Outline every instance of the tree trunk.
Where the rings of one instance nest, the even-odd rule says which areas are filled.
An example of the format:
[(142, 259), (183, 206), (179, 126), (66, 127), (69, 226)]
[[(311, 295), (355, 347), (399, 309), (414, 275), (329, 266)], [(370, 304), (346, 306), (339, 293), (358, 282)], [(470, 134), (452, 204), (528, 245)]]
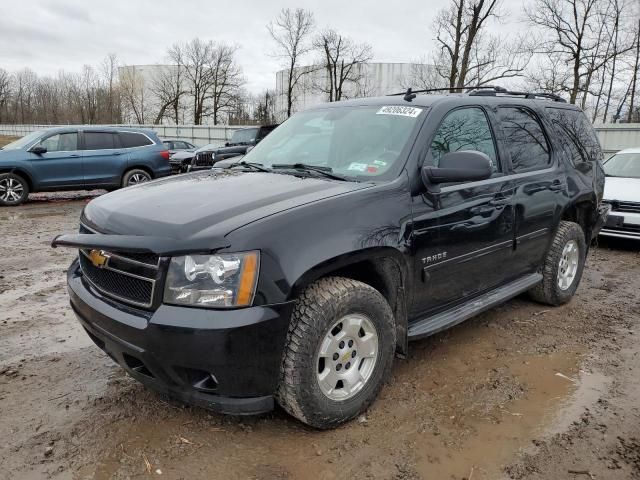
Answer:
[(639, 19), (636, 41), (636, 55), (632, 81), (631, 91), (630, 108), (629, 106), (628, 121), (630, 122), (632, 118), (635, 101), (635, 95), (636, 93), (638, 76), (640, 72), (640, 21)]

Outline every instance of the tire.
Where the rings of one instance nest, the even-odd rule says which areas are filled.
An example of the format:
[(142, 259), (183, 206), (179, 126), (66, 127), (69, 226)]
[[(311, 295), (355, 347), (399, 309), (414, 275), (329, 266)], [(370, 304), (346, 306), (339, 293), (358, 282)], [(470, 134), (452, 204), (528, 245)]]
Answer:
[(22, 176), (11, 173), (0, 174), (0, 206), (16, 206), (21, 204), (27, 200), (29, 193), (29, 184)]
[(145, 183), (151, 180), (152, 178), (150, 174), (144, 170), (140, 169), (131, 169), (124, 174), (122, 182), (122, 188), (126, 187), (139, 184), (140, 183)]
[[(281, 377), (276, 396), (283, 409), (302, 422), (319, 429), (332, 428), (352, 419), (364, 411), (375, 399), (391, 369), (396, 345), (395, 323), (391, 308), (385, 299), (377, 290), (362, 282), (340, 277), (329, 277), (317, 281), (308, 287), (299, 298), (293, 312), (286, 342), (281, 369)], [(338, 380), (331, 393), (326, 394), (335, 380)], [(323, 387), (319, 378), (323, 378)]]
[[(535, 287), (529, 291), (530, 296), (538, 302), (554, 306), (566, 303), (573, 297), (582, 277), (586, 256), (587, 249), (584, 232), (577, 223), (566, 221), (561, 221), (557, 229), (541, 269), (543, 276), (543, 281)], [(577, 249), (577, 254), (572, 253), (570, 245)], [(576, 262), (574, 266), (572, 259)]]

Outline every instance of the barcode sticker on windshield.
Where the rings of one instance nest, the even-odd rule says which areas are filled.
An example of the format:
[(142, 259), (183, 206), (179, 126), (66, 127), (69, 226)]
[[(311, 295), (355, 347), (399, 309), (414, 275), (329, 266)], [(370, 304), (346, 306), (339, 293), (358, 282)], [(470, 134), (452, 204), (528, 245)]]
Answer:
[(393, 115), (406, 116), (414, 118), (420, 115), (422, 109), (420, 108), (404, 106), (383, 106), (376, 114), (383, 115)]

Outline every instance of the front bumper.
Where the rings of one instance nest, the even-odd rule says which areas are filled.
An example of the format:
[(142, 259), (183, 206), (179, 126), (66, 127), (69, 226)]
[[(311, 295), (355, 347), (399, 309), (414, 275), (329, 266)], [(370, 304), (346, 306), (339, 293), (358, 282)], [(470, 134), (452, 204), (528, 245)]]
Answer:
[(183, 173), (186, 171), (186, 167), (182, 160), (170, 160), (171, 175), (172, 174), (176, 174)]
[(592, 239), (596, 238), (606, 223), (608, 219), (610, 213), (611, 207), (609, 204), (604, 203), (600, 203), (597, 210), (597, 217), (594, 224), (591, 234), (592, 234)]
[(604, 236), (640, 240), (640, 213), (612, 211), (609, 214), (605, 224), (599, 234)]
[(150, 388), (185, 402), (226, 414), (254, 414), (270, 411), (274, 405), (273, 395), (278, 384), (281, 361), (292, 304), (258, 307), (224, 311), (162, 305), (154, 312), (138, 310), (117, 303), (103, 296), (86, 284), (79, 269), (78, 262), (73, 262), (67, 276), (71, 305), (80, 322), (94, 342), (133, 377)]

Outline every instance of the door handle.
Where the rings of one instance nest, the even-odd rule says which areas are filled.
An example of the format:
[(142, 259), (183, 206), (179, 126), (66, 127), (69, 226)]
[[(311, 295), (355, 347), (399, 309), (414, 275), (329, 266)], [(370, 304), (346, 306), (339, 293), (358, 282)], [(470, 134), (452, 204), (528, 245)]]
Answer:
[(510, 203), (510, 199), (506, 198), (497, 198), (488, 202), (488, 205), (492, 207), (503, 207), (509, 204)]
[(121, 152), (114, 152), (113, 155), (116, 156), (121, 155)]
[(73, 154), (68, 156), (70, 157), (68, 158), (78, 158), (81, 156), (77, 154)]
[(547, 188), (552, 191), (560, 191), (564, 190), (565, 186), (566, 185), (562, 182), (558, 180), (554, 180), (554, 182)]

